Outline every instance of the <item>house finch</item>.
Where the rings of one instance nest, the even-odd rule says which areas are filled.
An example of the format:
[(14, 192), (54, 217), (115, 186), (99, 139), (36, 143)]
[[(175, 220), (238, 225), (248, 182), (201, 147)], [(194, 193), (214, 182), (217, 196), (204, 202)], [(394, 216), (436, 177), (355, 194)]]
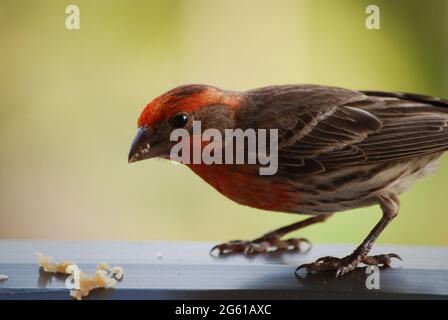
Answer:
[(338, 277), (356, 268), (360, 264), (389, 266), (391, 258), (399, 258), (397, 254), (368, 255), (374, 241), (399, 212), (399, 196), (417, 180), (431, 173), (436, 168), (437, 160), (448, 147), (448, 100), (414, 94), (362, 91), (315, 85), (290, 85), (265, 87), (244, 92), (228, 91), (205, 85), (186, 85), (174, 89), (153, 100), (142, 112), (138, 121), (139, 130), (129, 153), (129, 163), (155, 157), (168, 158), (175, 142), (169, 140), (173, 129), (183, 128), (190, 132), (193, 120), (201, 121), (203, 131), (210, 128), (223, 132), (227, 129), (278, 129), (278, 171), (273, 175), (259, 175), (260, 164), (186, 164), (197, 174), (222, 194), (241, 204), (266, 210), (312, 215), (312, 217), (268, 233), (252, 241), (233, 241), (219, 245), (214, 248), (219, 254), (238, 252), (257, 253), (275, 250), (300, 250), (300, 245), (305, 239), (281, 239), (285, 234), (312, 224), (324, 221), (336, 212), (378, 204), (382, 210), (382, 217), (362, 243), (350, 254), (344, 258), (324, 257), (300, 267), (312, 272), (327, 270), (335, 270)]

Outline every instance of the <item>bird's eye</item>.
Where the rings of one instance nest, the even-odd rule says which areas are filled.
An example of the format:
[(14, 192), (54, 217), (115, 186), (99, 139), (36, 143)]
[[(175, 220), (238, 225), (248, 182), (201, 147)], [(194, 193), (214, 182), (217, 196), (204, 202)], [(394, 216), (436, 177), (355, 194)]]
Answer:
[(172, 127), (177, 128), (182, 128), (185, 126), (189, 119), (188, 114), (182, 113), (180, 114), (178, 114), (172, 117), (170, 122), (171, 122)]

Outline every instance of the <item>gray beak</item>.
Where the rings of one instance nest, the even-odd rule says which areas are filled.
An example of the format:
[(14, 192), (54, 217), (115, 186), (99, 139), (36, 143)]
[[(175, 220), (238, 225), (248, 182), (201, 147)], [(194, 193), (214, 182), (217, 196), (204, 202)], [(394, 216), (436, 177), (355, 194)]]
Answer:
[(169, 149), (167, 145), (159, 135), (158, 135), (149, 127), (142, 126), (139, 129), (132, 143), (129, 153), (128, 158), (128, 162), (131, 163), (151, 158), (165, 156), (169, 155)]

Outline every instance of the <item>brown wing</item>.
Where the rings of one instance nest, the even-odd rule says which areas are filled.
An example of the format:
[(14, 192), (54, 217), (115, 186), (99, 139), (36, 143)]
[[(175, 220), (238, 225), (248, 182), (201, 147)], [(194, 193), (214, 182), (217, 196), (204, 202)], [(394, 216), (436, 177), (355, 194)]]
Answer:
[[(414, 157), (442, 151), (448, 149), (448, 101), (437, 98), (408, 94), (373, 92), (362, 92), (318, 86), (290, 86), (254, 90), (251, 98), (260, 112), (255, 118), (258, 122), (253, 127), (279, 128), (279, 173), (284, 175), (322, 172), (328, 169), (390, 161)], [(270, 121), (265, 125), (263, 121)]]

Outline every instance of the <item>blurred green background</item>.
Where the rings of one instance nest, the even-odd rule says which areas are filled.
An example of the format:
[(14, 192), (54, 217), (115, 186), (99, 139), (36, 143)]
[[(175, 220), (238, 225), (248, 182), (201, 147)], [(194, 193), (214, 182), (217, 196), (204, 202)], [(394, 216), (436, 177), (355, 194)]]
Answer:
[[(171, 88), (184, 83), (206, 83), (228, 89), (243, 90), (272, 84), (315, 83), (361, 89), (406, 91), (448, 97), (448, 0), (423, 1), (399, 0), (390, 1), (330, 0), (291, 1), (257, 0), (186, 0), (130, 1), (120, 0), (34, 1), (0, 0), (0, 238), (65, 239), (110, 239), (225, 240), (256, 237), (269, 230), (305, 218), (301, 216), (267, 212), (240, 206), (221, 196), (185, 167), (172, 165), (169, 161), (155, 160), (127, 165), (127, 152), (136, 130), (136, 119), (147, 102)], [(381, 236), (380, 242), (393, 243), (448, 245), (446, 197), (448, 185), (448, 160), (446, 156), (437, 174), (416, 184), (412, 191), (402, 196), (402, 213)], [(314, 226), (297, 233), (316, 242), (360, 242), (380, 217), (379, 207), (372, 207), (339, 214), (324, 224)], [(81, 13), (81, 30), (68, 31), (65, 27), (65, 7), (71, 4), (79, 5)], [(368, 4), (377, 4), (381, 10), (381, 30), (367, 30), (365, 9)]]

